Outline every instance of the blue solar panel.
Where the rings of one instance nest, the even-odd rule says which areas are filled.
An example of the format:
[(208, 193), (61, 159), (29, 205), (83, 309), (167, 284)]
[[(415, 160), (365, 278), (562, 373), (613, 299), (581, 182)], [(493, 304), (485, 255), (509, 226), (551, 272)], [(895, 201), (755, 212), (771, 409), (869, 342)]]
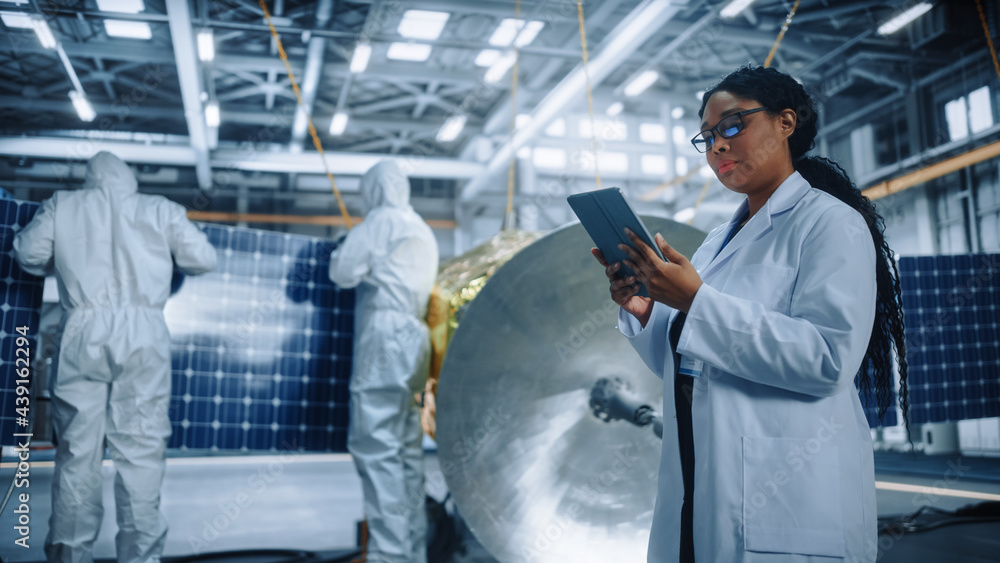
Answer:
[(207, 225), (204, 230), (217, 250), (219, 262), (213, 273), (174, 280), (179, 288), (164, 311), (172, 337), (173, 385), (171, 400), (172, 436), (168, 446), (181, 449), (346, 451), (353, 328), (354, 291), (338, 289), (328, 278), (329, 256), (335, 245), (329, 241), (303, 236)]
[[(217, 269), (201, 276), (174, 275), (174, 293), (164, 309), (172, 341), (171, 448), (251, 451), (293, 449), (312, 451), (346, 451), (354, 310), (354, 290), (340, 290), (328, 279), (329, 257), (335, 243), (311, 237), (218, 226), (203, 226), (219, 257)], [(3, 445), (9, 445), (16, 430), (14, 356), (17, 326), (29, 326), (32, 354), (37, 348), (36, 335), (44, 280), (22, 273), (10, 254), (13, 237), (32, 217), (39, 204), (0, 200), (0, 244), (0, 290), (2, 318), (0, 329), (0, 428)]]
[(900, 259), (899, 266), (907, 340), (907, 361), (909, 369), (910, 421), (916, 423), (952, 421), (1000, 416), (1000, 340), (997, 333), (1000, 320), (1000, 254), (975, 254), (951, 256), (931, 256)]
[[(2, 222), (0, 236), (0, 314), (2, 321), (0, 325), (0, 445), (16, 445), (14, 434), (28, 431), (27, 418), (21, 416), (25, 411), (18, 412), (16, 408), (25, 406), (17, 403), (17, 389), (19, 382), (30, 392), (34, 371), (30, 364), (38, 360), (37, 335), (44, 279), (23, 272), (12, 257), (12, 245), (15, 234), (28, 223), (40, 206), (36, 203), (0, 199), (0, 218)], [(27, 327), (27, 346), (18, 346), (19, 327)], [(23, 367), (26, 359), (30, 373), (26, 383), (18, 374), (18, 370)], [(33, 397), (29, 396), (27, 415), (31, 415), (36, 406)]]

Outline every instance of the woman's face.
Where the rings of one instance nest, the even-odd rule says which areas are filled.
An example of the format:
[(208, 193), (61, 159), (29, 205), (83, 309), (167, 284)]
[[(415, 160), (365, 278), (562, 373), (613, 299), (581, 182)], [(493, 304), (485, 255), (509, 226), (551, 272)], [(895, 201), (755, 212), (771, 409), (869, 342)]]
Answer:
[[(724, 138), (715, 131), (713, 144), (706, 153), (707, 161), (721, 182), (730, 190), (749, 195), (762, 190), (775, 189), (793, 170), (787, 139), (795, 129), (795, 113), (791, 110), (785, 110), (775, 117), (765, 110), (742, 116), (744, 129), (731, 138)], [(706, 105), (700, 130), (707, 130), (715, 126), (724, 118), (738, 112), (763, 107), (755, 100), (740, 97), (725, 91), (719, 91), (712, 94)]]

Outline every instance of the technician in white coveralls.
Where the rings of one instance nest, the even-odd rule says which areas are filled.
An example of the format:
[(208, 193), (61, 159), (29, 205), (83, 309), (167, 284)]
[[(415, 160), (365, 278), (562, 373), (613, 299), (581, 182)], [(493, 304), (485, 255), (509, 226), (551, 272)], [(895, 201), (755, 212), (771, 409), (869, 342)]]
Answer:
[[(860, 369), (861, 392), (877, 391), (882, 413), (890, 405), (893, 380), (892, 354), (905, 354), (898, 283), (891, 251), (884, 240), (882, 218), (837, 165), (826, 159), (805, 156), (816, 136), (816, 114), (807, 92), (792, 77), (767, 67), (742, 67), (704, 94), (701, 132), (692, 140), (726, 188), (747, 196), (730, 221), (713, 230), (689, 261), (656, 235), (667, 264), (640, 241), (626, 262), (638, 275), (619, 281), (613, 277), (621, 265), (605, 263), (613, 298), (621, 307), (619, 327), (651, 370), (664, 379), (663, 446), (648, 562), (875, 562), (878, 552), (873, 453), (868, 424), (854, 383)], [(635, 281), (647, 285), (652, 299), (637, 297)], [(906, 373), (900, 372), (904, 401)]]
[(160, 490), (165, 468), (165, 448), (171, 432), (168, 415), (171, 380), (170, 339), (162, 310), (169, 295), (174, 264), (186, 274), (209, 272), (216, 264), (216, 253), (204, 234), (186, 219), (185, 208), (160, 196), (137, 194), (137, 180), (128, 166), (110, 152), (100, 152), (89, 160), (83, 190), (54, 193), (13, 241), (14, 255), (23, 270), (38, 276), (55, 273), (63, 312), (58, 369), (53, 384), (53, 418), (58, 445), (52, 489), (53, 505), (45, 551), (50, 562), (90, 562), (103, 515), (101, 465), (106, 444), (117, 471), (114, 487), (119, 531), (116, 537), (118, 562), (159, 562), (168, 527), (159, 509)]
[(421, 416), (414, 394), (422, 392), (429, 370), (430, 346), (428, 330), (423, 320), (438, 268), (438, 247), (431, 229), (409, 205), (409, 180), (394, 161), (381, 161), (371, 168), (360, 180), (365, 216), (331, 255), (330, 279), (342, 288), (358, 287), (351, 392), (351, 413), (348, 446), (362, 482), (365, 513), (369, 527), (368, 562), (426, 562), (426, 524)]

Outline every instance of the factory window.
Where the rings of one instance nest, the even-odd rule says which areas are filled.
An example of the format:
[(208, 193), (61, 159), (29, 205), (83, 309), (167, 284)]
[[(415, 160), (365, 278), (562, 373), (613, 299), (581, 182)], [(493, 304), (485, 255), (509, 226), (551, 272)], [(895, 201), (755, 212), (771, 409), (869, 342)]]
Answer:
[(666, 143), (667, 139), (666, 129), (662, 124), (656, 123), (641, 123), (639, 129), (639, 134), (641, 142), (652, 143), (657, 143), (661, 144)]
[(944, 104), (944, 115), (948, 133), (948, 140), (955, 141), (966, 138), (971, 134), (979, 133), (992, 127), (995, 123), (992, 105), (992, 95), (989, 86), (983, 86), (971, 92), (966, 96), (959, 97)]
[(668, 162), (666, 157), (664, 155), (656, 154), (643, 154), (641, 157), (641, 169), (644, 174), (660, 176), (664, 176), (668, 173), (667, 166)]
[(971, 92), (968, 96), (968, 105), (970, 129), (972, 133), (977, 133), (993, 126), (994, 122), (991, 101), (990, 91), (988, 86), (984, 86)]
[[(629, 168), (628, 161), (628, 157), (627, 153), (604, 151), (598, 153), (598, 164), (600, 173), (627, 172)], [(594, 167), (593, 153), (589, 151), (584, 151), (579, 154), (579, 165), (582, 170), (593, 171)]]
[(551, 122), (551, 123), (545, 130), (545, 134), (552, 137), (564, 137), (566, 133), (566, 124), (565, 119), (559, 118)]
[(677, 176), (683, 176), (687, 174), (689, 170), (688, 165), (687, 159), (682, 156), (676, 158), (675, 168)]
[[(627, 139), (627, 127), (625, 123), (620, 121), (604, 118), (595, 118), (593, 124), (596, 127), (598, 139), (606, 141), (623, 141)], [(579, 136), (583, 138), (592, 138), (591, 123), (590, 117), (583, 118), (578, 122)]]
[(678, 146), (682, 146), (687, 143), (689, 143), (690, 138), (687, 133), (684, 127), (679, 125), (675, 125), (672, 129), (673, 142)]
[(566, 153), (563, 149), (547, 147), (536, 147), (533, 152), (533, 163), (540, 168), (565, 168), (566, 164)]

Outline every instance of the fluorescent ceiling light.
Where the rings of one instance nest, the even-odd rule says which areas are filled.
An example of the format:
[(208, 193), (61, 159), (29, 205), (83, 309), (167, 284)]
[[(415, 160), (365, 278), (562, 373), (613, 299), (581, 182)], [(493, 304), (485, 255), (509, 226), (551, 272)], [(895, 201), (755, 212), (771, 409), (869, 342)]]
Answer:
[(343, 112), (336, 112), (331, 121), (329, 132), (331, 136), (340, 136), (345, 130), (349, 118), (347, 113)]
[(699, 169), (699, 175), (703, 178), (708, 179), (714, 177), (714, 173), (711, 167), (703, 165)]
[(417, 10), (407, 10), (404, 15), (396, 31), (403, 37), (415, 39), (436, 40), (441, 34), (445, 25), (451, 14), (444, 12), (440, 12)]
[(35, 18), (33, 21), (33, 27), (38, 38), (43, 48), (48, 49), (55, 49), (57, 42), (46, 21), (41, 18)]
[(91, 105), (84, 95), (76, 90), (69, 91), (69, 96), (81, 120), (88, 122), (92, 121), (97, 116)]
[(501, 56), (489, 69), (484, 76), (484, 81), (491, 84), (499, 81), (514, 64), (516, 61), (516, 54), (512, 51), (508, 51)]
[(675, 119), (681, 119), (684, 115), (685, 111), (683, 107), (678, 106), (673, 108), (671, 112), (671, 116)]
[(695, 96), (698, 101), (702, 101), (703, 98), (706, 92), (705, 90), (700, 90), (695, 93)]
[(524, 146), (517, 150), (517, 157), (521, 159), (530, 159), (532, 155), (532, 148), (528, 146)]
[(622, 102), (615, 102), (607, 108), (605, 113), (610, 117), (614, 117), (618, 115), (622, 112), (624, 107)]
[(143, 0), (96, 0), (99, 10), (111, 12), (134, 13), (138, 13), (144, 11), (144, 4)]
[(210, 127), (219, 127), (221, 120), (218, 102), (213, 100), (207, 103), (204, 109), (206, 126)]
[(32, 29), (34, 28), (34, 24), (30, 14), (22, 12), (0, 12), (0, 20), (8, 27), (13, 28)]
[(23, 4), (27, 4), (29, 0), (0, 0), (6, 2), (11, 3), (17, 5)]
[(493, 65), (501, 56), (501, 51), (493, 49), (483, 49), (477, 56), (475, 60), (475, 65), (482, 67), (488, 67)]
[(395, 42), (390, 44), (386, 54), (387, 58), (397, 60), (413, 61), (420, 62), (428, 59), (432, 49), (430, 45)]
[(501, 47), (508, 47), (514, 44), (518, 47), (523, 47), (529, 44), (533, 41), (544, 26), (544, 22), (533, 20), (529, 21), (526, 25), (524, 20), (508, 18), (501, 21), (501, 22), (489, 39), (489, 44)]
[(110, 36), (114, 37), (151, 40), (152, 34), (151, 29), (148, 23), (144, 22), (119, 20), (110, 20), (104, 20), (106, 32)]
[(355, 73), (360, 73), (364, 71), (369, 63), (371, 52), (371, 44), (364, 42), (360, 42), (356, 46), (350, 62), (350, 72)]
[(719, 14), (722, 19), (731, 19), (737, 16), (749, 6), (754, 0), (734, 0), (721, 10)]
[(214, 40), (214, 36), (212, 30), (208, 29), (198, 31), (197, 38), (198, 51), (200, 60), (204, 62), (209, 62), (213, 60), (215, 55)]
[(455, 140), (460, 134), (463, 129), (466, 122), (466, 115), (454, 115), (448, 119), (436, 134), (436, 140), (440, 142), (449, 142)]
[(928, 2), (922, 2), (906, 10), (887, 21), (878, 27), (877, 33), (884, 36), (892, 34), (913, 21), (928, 11), (932, 8), (932, 4)]
[(527, 126), (532, 120), (531, 115), (527, 114), (517, 114), (515, 118), (515, 129), (521, 129)]
[(637, 96), (647, 89), (650, 86), (659, 78), (658, 72), (654, 70), (646, 70), (640, 74), (625, 86), (624, 91), (624, 95), (631, 97)]
[(675, 161), (675, 170), (677, 176), (683, 176), (687, 174), (689, 170), (688, 166), (688, 162), (686, 158), (682, 156), (678, 156)]

